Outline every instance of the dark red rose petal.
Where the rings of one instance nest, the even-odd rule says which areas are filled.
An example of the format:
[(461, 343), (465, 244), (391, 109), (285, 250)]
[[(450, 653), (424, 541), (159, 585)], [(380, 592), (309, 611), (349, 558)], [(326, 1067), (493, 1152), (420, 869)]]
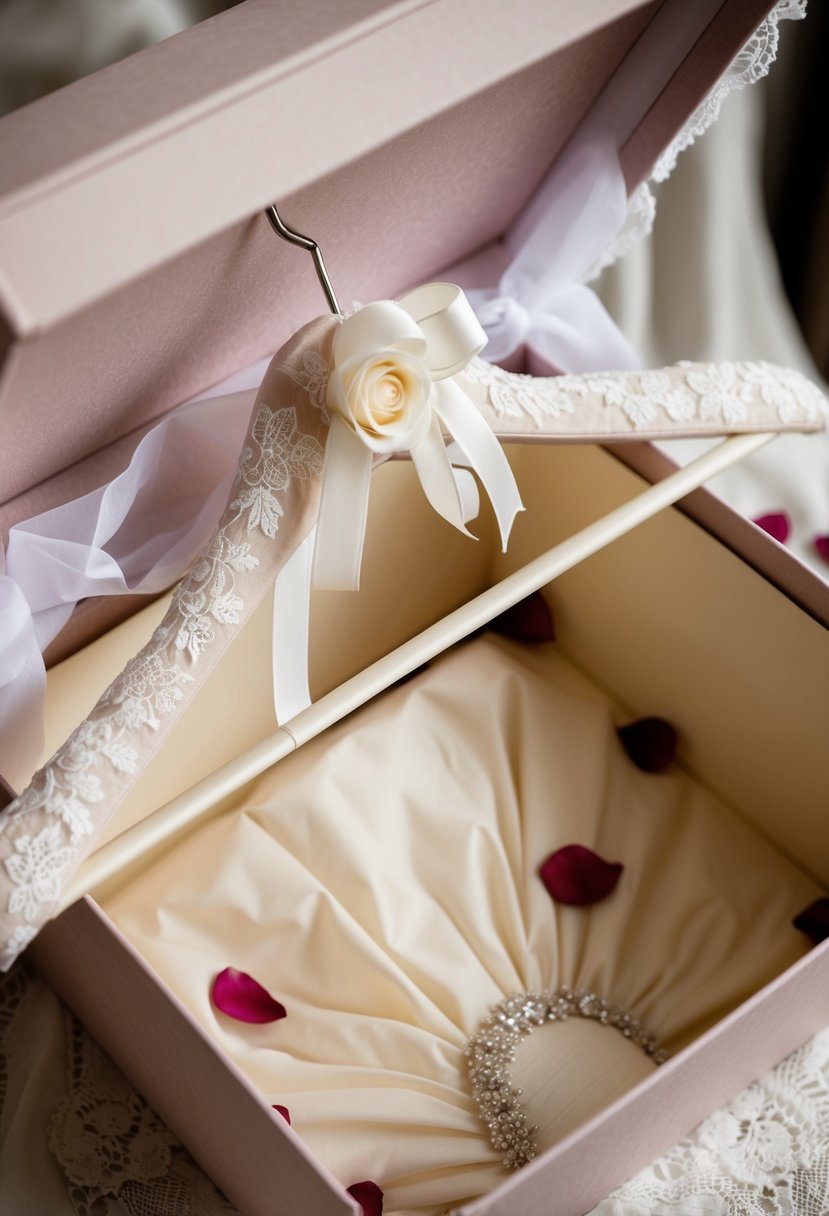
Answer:
[(665, 768), (675, 759), (677, 744), (677, 732), (670, 723), (660, 717), (644, 717), (617, 729), (617, 734), (626, 753), (630, 759), (640, 770), (650, 773), (659, 772)]
[(809, 936), (816, 946), (829, 937), (829, 898), (823, 897), (814, 901), (793, 919), (794, 927)]
[(362, 1206), (363, 1216), (382, 1216), (383, 1210), (383, 1191), (373, 1181), (367, 1180), (353, 1184), (347, 1188), (347, 1192)]
[(514, 640), (532, 643), (551, 642), (555, 640), (555, 632), (553, 615), (546, 601), (540, 592), (535, 592), (493, 619), (490, 627), (499, 634)]
[(607, 862), (589, 848), (576, 844), (570, 844), (552, 853), (539, 868), (539, 874), (548, 892), (554, 900), (565, 905), (584, 906), (598, 902), (608, 896), (614, 889), (624, 868), (621, 863)]
[(791, 522), (787, 513), (782, 511), (764, 514), (754, 519), (753, 522), (780, 543), (785, 544), (789, 537), (791, 529)]
[(251, 976), (228, 966), (215, 977), (211, 992), (211, 998), (217, 1009), (234, 1019), (249, 1023), (268, 1023), (282, 1019), (287, 1015), (283, 1005), (277, 1001)]
[(819, 555), (829, 563), (829, 534), (824, 535), (819, 535), (814, 538), (814, 546)]
[(282, 1116), (282, 1118), (288, 1123), (289, 1127), (292, 1123), (289, 1109), (286, 1106), (274, 1103), (272, 1108)]

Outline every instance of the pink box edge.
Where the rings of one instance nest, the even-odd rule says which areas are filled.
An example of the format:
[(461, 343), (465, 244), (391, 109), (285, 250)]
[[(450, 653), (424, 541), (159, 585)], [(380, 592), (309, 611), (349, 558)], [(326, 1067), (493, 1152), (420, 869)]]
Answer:
[[(230, 1058), (226, 1056), (170, 988), (155, 973), (92, 897), (86, 896), (45, 927), (27, 953), (64, 1001), (71, 1007), (205, 1171), (246, 1216), (274, 1216), (276, 1198), (289, 1190), (285, 1214), (307, 1211), (315, 1216), (359, 1216), (360, 1208), (281, 1116), (277, 1115)], [(208, 1122), (218, 1113), (236, 1127), (228, 1108), (235, 1104), (248, 1121), (245, 1137), (233, 1140), (233, 1150), (218, 1170), (222, 1146), (230, 1143), (226, 1135), (211, 1133)], [(147, 1031), (147, 1052), (130, 1032), (147, 1024), (148, 1011), (163, 1023), (164, 1035), (155, 1026)], [(180, 1053), (170, 1049), (180, 1037), (196, 1044), (195, 1052)], [(299, 1159), (303, 1182), (286, 1187), (286, 1172), (291, 1173)], [(275, 1136), (269, 1155), (256, 1155), (257, 1142)], [(315, 1195), (303, 1195), (304, 1180), (319, 1182)], [(158, 1067), (159, 1044), (168, 1054), (163, 1067)], [(292, 1206), (309, 1198), (317, 1205), (308, 1209)], [(140, 1011), (140, 1025), (131, 1027), (132, 1010)], [(207, 1102), (193, 1098), (207, 1084)], [(195, 1124), (187, 1122), (192, 1111), (199, 1111)], [(176, 1102), (178, 1091), (189, 1096)]]
[[(303, 1178), (314, 1176), (325, 1189), (324, 1205), (307, 1209), (314, 1216), (359, 1212), (337, 1182), (291, 1129), (271, 1113), (271, 1108), (90, 896), (86, 897), (48, 925), (28, 951), (35, 964), (206, 1171), (246, 1216), (294, 1216), (305, 1209), (283, 1204), (284, 1171), (293, 1148), (303, 1163)], [(819, 1031), (829, 1017), (829, 941), (815, 948), (768, 983), (645, 1080), (490, 1193), (456, 1210), (458, 1216), (514, 1216), (519, 1193), (522, 1216), (549, 1216), (549, 1192), (555, 1187), (556, 1216), (579, 1216), (688, 1134), (696, 1125)], [(150, 1006), (179, 1037), (194, 1034), (198, 1049), (193, 1059), (187, 1052), (158, 1069), (158, 1027), (147, 1032), (146, 1053), (131, 1035), (128, 1020), (110, 1017), (114, 1006), (129, 1007), (142, 989), (151, 991)], [(242, 1139), (242, 1179), (237, 1142), (224, 1160), (205, 1121), (204, 1110), (226, 1114), (234, 1096), (245, 1110), (258, 1112)], [(214, 1061), (208, 1092), (218, 1084), (218, 1090), (200, 1103), (176, 1103), (170, 1077), (178, 1076), (187, 1093), (205, 1085), (204, 1058)], [(249, 1156), (258, 1141), (271, 1138), (274, 1125), (280, 1151)], [(194, 1125), (188, 1121), (193, 1108), (202, 1112)], [(94, 973), (85, 967), (94, 961)]]

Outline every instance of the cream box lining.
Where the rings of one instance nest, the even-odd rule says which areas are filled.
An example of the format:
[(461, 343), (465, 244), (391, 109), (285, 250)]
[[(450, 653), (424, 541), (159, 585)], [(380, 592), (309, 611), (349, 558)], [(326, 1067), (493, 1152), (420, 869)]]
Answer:
[[(655, 712), (687, 726), (680, 756), (686, 769), (734, 809), (751, 807), (750, 823), (785, 856), (819, 880), (829, 878), (829, 844), (821, 830), (829, 795), (822, 756), (829, 684), (829, 653), (824, 629), (697, 526), (669, 509), (557, 577), (551, 588), (560, 649), (632, 716)], [(306, 738), (318, 732), (320, 715), (331, 723), (467, 632), (466, 599), (480, 589), (492, 612), (504, 606), (498, 578), (524, 577), (538, 555), (642, 491), (644, 482), (599, 448), (525, 446), (511, 452), (526, 506), (507, 557), (498, 554), (485, 519), (478, 544), (457, 539), (421, 506), (410, 467), (393, 463), (378, 471), (363, 590), (351, 596), (319, 595), (311, 649), (316, 691), (326, 687), (326, 663), (348, 676), (346, 653), (357, 667), (400, 641), (404, 645), (320, 700)], [(767, 1067), (809, 1033), (804, 988), (821, 951), (786, 971), (776, 995), (765, 989), (598, 1118), (614, 1134), (613, 1151), (590, 1177), (596, 1199), (624, 1176), (620, 1171), (661, 1151), (711, 1108), (690, 1102), (676, 1106), (676, 1095), (697, 1068), (710, 1073), (706, 1090), (712, 1104), (728, 1097), (741, 1082), (729, 1076), (736, 1045), (770, 1006), (785, 1004), (788, 1012), (768, 1060), (754, 1047), (751, 1066)], [(106, 914), (85, 901), (35, 949), (95, 1029), (96, 1009), (86, 1006), (71, 967), (73, 934), (121, 976), (109, 999), (138, 1000), (181, 1052), (168, 1068), (199, 1060), (207, 1092), (249, 1113), (251, 1165), (271, 1142), (274, 1171), (289, 1149), (296, 1157), (297, 1187), (316, 1187), (325, 1176), (295, 1136), (277, 1152), (282, 1130), (268, 1126), (268, 1104), (257, 1097), (216, 1045), (210, 1044), (163, 983), (134, 956)], [(182, 735), (163, 750), (170, 773), (171, 757), (208, 768), (227, 728), (227, 689), (248, 688), (262, 715), (250, 714), (253, 748), (175, 799), (172, 807), (218, 814), (245, 796), (257, 774), (298, 744), (286, 730), (269, 736), (270, 690), (262, 691), (262, 645), (267, 646), (270, 621), (245, 630), (230, 652), (233, 657), (197, 702), (206, 715), (200, 727), (193, 715), (181, 724), (195, 733), (214, 722), (213, 734), (195, 747)], [(87, 711), (77, 697), (92, 698), (154, 626), (145, 612), (50, 673), (52, 726), (58, 735)], [(595, 1119), (497, 1191), (474, 1205), (474, 1211), (503, 1211), (518, 1186), (527, 1212), (545, 1188), (543, 1169), (554, 1169), (564, 1211), (584, 1210), (584, 1163)], [(187, 1121), (147, 1075), (138, 1037), (111, 1043), (162, 1111), (180, 1130)], [(392, 543), (399, 520), (410, 526), (423, 547), (403, 557)], [(239, 1196), (245, 1188), (242, 1160), (221, 1167)], [(627, 1106), (642, 1112), (635, 1144), (627, 1139)], [(210, 1155), (208, 1130), (202, 1128), (192, 1146)], [(148, 811), (158, 794), (139, 782)], [(411, 598), (388, 595), (389, 587), (413, 589)], [(400, 562), (392, 584), (386, 577), (393, 561)], [(331, 1192), (325, 1210), (342, 1210)], [(91, 681), (82, 694), (79, 679), (85, 670)], [(113, 1025), (96, 1027), (105, 1043)], [(655, 1121), (660, 1101), (674, 1102)], [(362, 653), (347, 651), (359, 639)]]
[[(612, 727), (625, 718), (554, 647), (523, 647), (488, 635), (441, 657), (433, 669), (365, 706), (262, 776), (234, 809), (203, 827), (104, 904), (109, 917), (269, 1103), (288, 1104), (296, 1132), (344, 1186), (371, 1175), (386, 1192), (386, 1211), (441, 1211), (494, 1189), (506, 1175), (472, 1104), (462, 1046), (492, 1006), (511, 993), (580, 986), (623, 1005), (675, 1053), (809, 950), (790, 919), (822, 891), (678, 769), (660, 776), (640, 774), (625, 757)], [(645, 1056), (626, 1061), (618, 1032), (586, 1025), (585, 1055), (554, 1027), (533, 1036), (542, 1055), (524, 1089), (531, 1124), (552, 1125), (538, 1146), (556, 1142), (649, 1073), (617, 1074)], [(552, 905), (535, 871), (552, 848), (579, 841), (626, 865), (616, 891), (598, 906), (574, 910)], [(288, 1020), (261, 1029), (241, 1026), (218, 1015), (208, 999), (212, 978), (228, 963), (250, 971), (287, 1005)], [(604, 1049), (604, 1068), (584, 1074)], [(549, 1096), (538, 1089), (538, 1077), (551, 1078)]]
[[(716, 544), (712, 546), (698, 527), (670, 512), (656, 517), (560, 577), (555, 583), (562, 649), (633, 713), (662, 712), (667, 718), (692, 717), (696, 726), (683, 759), (689, 770), (732, 806), (751, 805), (757, 826), (810, 873), (829, 877), (829, 840), (814, 838), (825, 795), (813, 758), (821, 753), (829, 684), (829, 665), (821, 627)], [(511, 451), (527, 510), (519, 519), (508, 555), (500, 555), (487, 517), (478, 544), (454, 537), (420, 500), (410, 467), (394, 463), (375, 474), (363, 589), (358, 593), (316, 593), (313, 613), (311, 651), (312, 692), (328, 694), (286, 729), (274, 733), (269, 682), (263, 675), (262, 656), (269, 654), (270, 606), (266, 605), (236, 642), (107, 831), (110, 839), (170, 799), (207, 805), (239, 788), (253, 775), (402, 675), (392, 647), (412, 638), (405, 655), (410, 670), (482, 622), (460, 619), (455, 637), (445, 632), (442, 617), (639, 493), (644, 483), (605, 452), (592, 447), (527, 447)], [(47, 747), (62, 740), (149, 633), (163, 610), (162, 600), (49, 673)], [(247, 689), (237, 717), (226, 720), (224, 682)], [(623, 645), (602, 643), (622, 631)], [(660, 544), (659, 559), (649, 557), (654, 540)], [(683, 646), (672, 643), (672, 632), (680, 631)], [(612, 597), (603, 590), (608, 576), (614, 588)], [(579, 606), (568, 605), (571, 586)]]

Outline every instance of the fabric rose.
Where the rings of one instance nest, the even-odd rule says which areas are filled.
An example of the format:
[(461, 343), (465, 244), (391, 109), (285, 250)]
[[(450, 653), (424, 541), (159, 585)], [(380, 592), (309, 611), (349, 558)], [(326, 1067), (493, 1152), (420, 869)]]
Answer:
[[(497, 439), (468, 394), (455, 378), (483, 347), (487, 338), (460, 287), (436, 282), (415, 289), (397, 301), (374, 302), (341, 319), (333, 335), (326, 395), (330, 419), (310, 582), (320, 590), (358, 589), (373, 463), (394, 454), (409, 454), (426, 498), (436, 512), (466, 536), (472, 536), (465, 523), (477, 513), (478, 492), (469, 470), (474, 472), (492, 502), (504, 546), (516, 513), (523, 509), (512, 471)], [(453, 456), (447, 453), (446, 436), (452, 439)], [(475, 494), (467, 492), (470, 480)]]
[(372, 451), (379, 454), (409, 451), (423, 439), (431, 425), (433, 384), (431, 372), (424, 358), (427, 344), (420, 327), (402, 307), (389, 300), (369, 305), (344, 320), (335, 337), (333, 348), (333, 362), (327, 393), (328, 407), (340, 416), (359, 439)]

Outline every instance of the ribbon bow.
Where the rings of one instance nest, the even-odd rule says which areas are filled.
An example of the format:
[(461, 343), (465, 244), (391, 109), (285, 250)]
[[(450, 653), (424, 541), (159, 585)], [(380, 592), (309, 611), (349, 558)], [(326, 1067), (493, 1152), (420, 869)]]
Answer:
[(488, 336), (487, 359), (502, 361), (525, 342), (557, 368), (570, 372), (638, 369), (642, 362), (594, 293), (585, 283), (603, 250), (609, 246), (626, 221), (627, 199), (625, 183), (616, 151), (607, 140), (596, 139), (565, 152), (505, 238), (505, 246), (513, 256), (496, 289), (469, 291), (469, 298)]
[(499, 442), (470, 399), (453, 379), (483, 347), (487, 339), (464, 293), (452, 284), (434, 283), (420, 287), (397, 302), (380, 300), (345, 318), (335, 336), (327, 396), (331, 416), (314, 553), (312, 586), (327, 589), (354, 589), (358, 587), (368, 503), (370, 476), (375, 457), (409, 452), (426, 498), (438, 513), (466, 535), (464, 500), (444, 442), (444, 429), (452, 436), (457, 460), (475, 471), (492, 502), (505, 548), (515, 515), (524, 509), (509, 465)]

